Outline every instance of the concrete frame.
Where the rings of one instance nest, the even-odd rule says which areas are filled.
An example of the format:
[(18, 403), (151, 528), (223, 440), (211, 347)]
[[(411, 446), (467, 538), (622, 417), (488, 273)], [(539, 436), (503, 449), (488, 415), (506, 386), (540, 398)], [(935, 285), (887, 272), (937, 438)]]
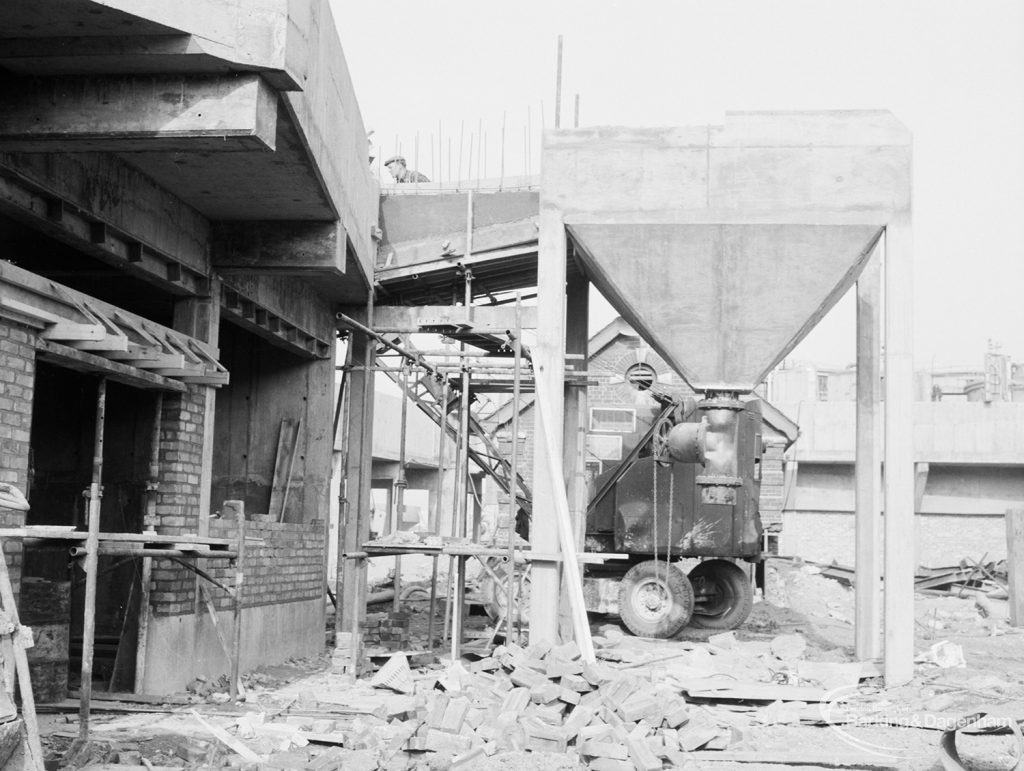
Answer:
[[(545, 331), (534, 353), (535, 366), (548, 371), (545, 387), (535, 392), (556, 422), (564, 419), (567, 227), (580, 223), (634, 223), (871, 225), (884, 229), (886, 264), (884, 464), (885, 468), (885, 678), (890, 685), (906, 682), (913, 676), (913, 566), (901, 546), (913, 540), (914, 480), (912, 437), (911, 172), (910, 133), (887, 112), (838, 113), (729, 113), (724, 126), (663, 130), (597, 129), (546, 132), (540, 212), (538, 290), (538, 326)], [(874, 413), (877, 403), (873, 378), (865, 378), (858, 421), (861, 502), (858, 506), (858, 554), (874, 549), (875, 509)], [(535, 564), (530, 614), (532, 639), (553, 639), (557, 631), (558, 580), (556, 567)], [(867, 278), (860, 289), (864, 305), (858, 332), (859, 359), (878, 359), (878, 336), (873, 325), (875, 291)], [(534, 501), (544, 502), (567, 480), (550, 477), (545, 447), (536, 447), (534, 466)], [(535, 503), (532, 548), (557, 553), (559, 547), (551, 513)], [(858, 609), (858, 651), (874, 652), (869, 640), (878, 639), (877, 613), (862, 595)], [(873, 573), (874, 565), (860, 564), (857, 569)], [(572, 478), (577, 469), (563, 468), (564, 477)]]
[[(335, 302), (363, 303), (370, 292), (379, 191), (366, 161), (366, 135), (327, 0), (248, 0), (227, 4), (214, 0), (170, 4), (157, 0), (72, 3), (58, 19), (28, 0), (12, 0), (0, 21), (0, 59), (15, 75), (0, 88), (7, 109), (0, 121), (0, 214), (112, 267), (116, 276), (141, 280), (173, 307), (173, 327), (217, 347), (218, 322), (222, 319), (287, 351), (314, 384), (305, 395), (286, 385), (279, 392), (321, 414), (334, 376)], [(195, 674), (219, 675), (227, 665), (207, 614), (174, 608), (151, 619), (148, 640), (151, 664), (137, 686), (148, 691), (178, 690)], [(290, 602), (274, 588), (266, 603), (246, 590), (244, 667), (322, 651), (323, 596)], [(228, 414), (231, 400), (220, 397), (215, 412), (213, 390), (166, 379), (168, 390), (204, 399), (202, 409), (180, 408), (180, 423), (201, 429), (201, 470), (186, 477), (188, 524), (201, 534), (218, 532), (219, 522), (209, 520), (215, 413)], [(311, 492), (301, 525), (316, 533), (315, 511), (325, 511), (328, 465), (320, 460), (330, 436), (306, 417), (316, 451), (296, 484)], [(281, 201), (291, 202), (286, 232), (268, 241), (268, 222), (282, 216)], [(226, 238), (246, 229), (261, 237), (237, 250), (223, 250)], [(162, 602), (192, 605), (176, 585)], [(35, 343), (37, 357), (54, 355), (49, 340)], [(134, 385), (161, 387), (162, 376), (151, 375), (152, 383), (136, 376)], [(36, 20), (40, 35), (29, 39), (20, 36)], [(63, 345), (82, 360), (102, 357)], [(231, 626), (231, 614), (220, 605), (221, 626)], [(267, 173), (279, 172), (288, 183), (268, 182)], [(252, 194), (241, 183), (261, 181)], [(128, 367), (103, 359), (107, 368)], [(218, 258), (225, 257), (222, 280)]]

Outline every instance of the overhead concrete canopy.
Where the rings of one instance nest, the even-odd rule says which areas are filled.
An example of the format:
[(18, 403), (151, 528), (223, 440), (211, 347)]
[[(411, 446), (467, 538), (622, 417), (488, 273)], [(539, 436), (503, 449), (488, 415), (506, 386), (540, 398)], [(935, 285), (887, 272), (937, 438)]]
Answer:
[(541, 210), (555, 210), (572, 237), (578, 262), (614, 307), (697, 390), (751, 391), (779, 361), (793, 349), (856, 280), (893, 213), (910, 213), (910, 133), (888, 112), (866, 111), (833, 113), (730, 113), (724, 125), (671, 129), (596, 129), (550, 132), (546, 135)]

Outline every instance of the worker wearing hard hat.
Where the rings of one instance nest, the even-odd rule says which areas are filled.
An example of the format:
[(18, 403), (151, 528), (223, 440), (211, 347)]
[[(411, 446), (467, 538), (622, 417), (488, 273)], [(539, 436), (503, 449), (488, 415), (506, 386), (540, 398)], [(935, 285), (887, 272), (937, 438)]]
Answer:
[(421, 183), (430, 181), (425, 175), (417, 171), (408, 169), (406, 165), (406, 161), (404, 157), (397, 155), (386, 160), (384, 165), (397, 183)]

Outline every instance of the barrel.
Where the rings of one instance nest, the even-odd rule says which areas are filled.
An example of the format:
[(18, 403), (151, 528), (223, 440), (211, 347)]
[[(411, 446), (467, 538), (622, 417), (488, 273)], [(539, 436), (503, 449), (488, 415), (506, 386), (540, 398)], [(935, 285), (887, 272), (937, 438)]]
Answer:
[(55, 581), (34, 577), (22, 577), (20, 591), (19, 614), (22, 625), (32, 627), (34, 646), (26, 651), (29, 665), (34, 698), (37, 703), (47, 703), (65, 700), (68, 695), (68, 671), (69, 667), (71, 584), (67, 581)]

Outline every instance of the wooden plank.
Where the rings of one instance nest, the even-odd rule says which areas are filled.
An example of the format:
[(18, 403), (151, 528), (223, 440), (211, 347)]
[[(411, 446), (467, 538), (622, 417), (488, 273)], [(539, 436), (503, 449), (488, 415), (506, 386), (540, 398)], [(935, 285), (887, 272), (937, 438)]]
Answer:
[(271, 518), (279, 522), (284, 522), (288, 493), (297, 447), (301, 420), (283, 419), (280, 424), (277, 450), (268, 513)]
[(870, 259), (857, 283), (857, 369), (855, 496), (855, 641), (857, 657), (861, 659), (876, 659), (881, 657), (881, 574), (880, 570), (881, 540), (881, 480), (879, 420), (881, 335), (881, 251), (876, 247), (876, 254)]
[(890, 687), (903, 684), (913, 679), (914, 637), (914, 561), (908, 550), (915, 542), (913, 426), (913, 250), (910, 217), (908, 213), (896, 216), (886, 229), (884, 294), (885, 298), (884, 411), (885, 438), (884, 469), (885, 512), (884, 521), (884, 627), (885, 633), (884, 656), (885, 683)]
[[(206, 537), (190, 534), (168, 535), (151, 532), (138, 533), (102, 532), (98, 535), (100, 542), (123, 542), (156, 545), (165, 544), (174, 545), (179, 544), (227, 548), (235, 545), (235, 539)], [(50, 539), (76, 541), (85, 541), (88, 535), (85, 531), (71, 530), (55, 526), (26, 526), (19, 528), (0, 528), (0, 537), (34, 539)], [(264, 545), (264, 539), (247, 535), (246, 541), (251, 545)]]
[(4, 296), (0, 296), (0, 308), (6, 309), (35, 320), (42, 324), (54, 324), (64, 322), (66, 319), (56, 314), (38, 307), (30, 303), (25, 302), (12, 298)]
[(98, 351), (103, 353), (105, 357), (110, 353), (121, 352), (128, 352), (131, 344), (127, 336), (116, 334), (108, 334), (98, 340), (78, 340), (71, 342), (71, 346), (79, 350), (90, 351)]
[(778, 685), (763, 683), (746, 683), (734, 681), (723, 682), (722, 678), (708, 678), (692, 681), (677, 681), (691, 698), (762, 701), (791, 701), (814, 702), (826, 701), (834, 697), (833, 693), (823, 688), (804, 686)]
[(61, 342), (68, 341), (102, 341), (107, 334), (106, 330), (101, 324), (96, 324), (61, 321), (46, 328), (38, 335), (44, 339)]
[[(22, 700), (22, 714), (25, 724), (32, 767), (40, 771), (44, 770), (44, 759), (31, 684), (30, 671), (26, 653), (20, 642), (10, 645), (4, 644), (5, 655), (13, 650), (14, 668), (17, 672)], [(20, 628), (17, 604), (14, 597), (2, 541), (0, 539), (0, 602), (5, 613), (16, 629)], [(4, 669), (10, 669), (9, 665)]]
[(1024, 509), (1011, 509), (1006, 512), (1005, 518), (1007, 541), (1007, 557), (1010, 624), (1018, 627), (1024, 625)]
[[(0, 262), (0, 283), (6, 283), (19, 293), (22, 302), (38, 302), (42, 309), (59, 317), (60, 321), (74, 321), (79, 323), (83, 315), (77, 306), (85, 304), (94, 311), (113, 320), (121, 331), (134, 332), (151, 345), (159, 345), (158, 341), (147, 330), (158, 330), (179, 340), (185, 336), (180, 333), (93, 297), (56, 283), (10, 263)], [(203, 347), (214, 357), (217, 353), (216, 346), (202, 341), (195, 341), (196, 345)]]
[(724, 764), (747, 763), (769, 764), (791, 766), (813, 766), (827, 768), (879, 769), (899, 769), (899, 764), (887, 761), (877, 755), (862, 753), (843, 753), (800, 750), (799, 752), (783, 751), (731, 751), (707, 750), (686, 752), (685, 757), (695, 763), (708, 762), (712, 763), (719, 762)]
[(182, 393), (187, 390), (187, 386), (180, 382), (134, 367), (48, 340), (36, 340), (40, 359), (60, 364), (69, 368), (81, 371), (105, 374), (110, 380), (142, 388), (157, 389)]
[(201, 580), (199, 583), (199, 591), (203, 602), (205, 606), (225, 659), (231, 668), (233, 660), (232, 651), (225, 637), (224, 632), (219, 623), (216, 609), (213, 602), (208, 587)]
[[(374, 328), (379, 333), (414, 333), (420, 331), (422, 326), (437, 326), (465, 321), (465, 314), (460, 306), (376, 306)], [(498, 334), (504, 336), (504, 332), (515, 329), (515, 309), (511, 306), (475, 306), (473, 312), (473, 318), (471, 331), (482, 334)], [(536, 317), (537, 309), (532, 306), (522, 308), (523, 316), (522, 327), (534, 329), (537, 323)]]
[[(554, 484), (553, 496), (559, 543), (564, 559), (563, 576), (571, 610), (572, 631), (584, 662), (594, 662), (595, 656), (582, 586), (582, 573), (576, 558), (575, 535), (565, 488), (560, 482), (560, 460), (555, 449), (554, 424), (549, 412), (549, 406), (545, 400), (539, 398), (536, 402), (541, 419), (538, 423), (539, 435), (544, 437), (543, 442), (537, 442), (545, 447), (549, 478)], [(546, 377), (542, 370), (537, 372), (538, 382), (544, 381)]]

